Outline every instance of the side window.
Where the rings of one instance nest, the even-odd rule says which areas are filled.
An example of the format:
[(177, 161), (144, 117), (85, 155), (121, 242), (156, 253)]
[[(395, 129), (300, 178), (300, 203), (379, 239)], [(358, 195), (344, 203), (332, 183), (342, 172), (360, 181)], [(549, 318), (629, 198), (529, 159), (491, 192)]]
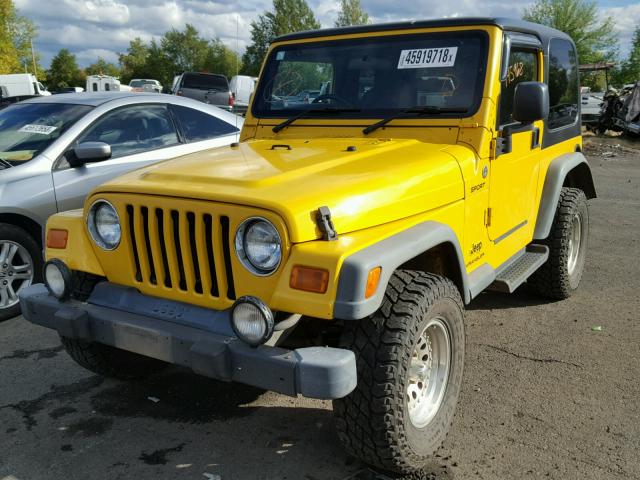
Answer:
[(212, 115), (191, 108), (175, 105), (171, 106), (181, 126), (188, 143), (211, 139), (220, 136), (235, 133), (240, 130), (236, 127)]
[(177, 135), (166, 106), (158, 105), (138, 105), (118, 109), (106, 114), (102, 117), (80, 136), (78, 143), (95, 141), (109, 144), (112, 149), (112, 158), (116, 158), (174, 145), (179, 143)]
[(538, 56), (537, 52), (530, 50), (525, 50), (515, 47), (510, 50), (507, 75), (502, 84), (499, 109), (500, 113), (500, 125), (507, 125), (515, 122), (513, 118), (513, 103), (516, 86), (521, 82), (538, 80), (537, 74), (538, 70)]
[(92, 91), (98, 91), (98, 87), (97, 83), (93, 82), (95, 83), (92, 83)]
[(549, 68), (549, 76), (548, 80), (550, 103), (550, 110), (548, 124), (550, 130), (575, 123), (578, 113), (579, 93), (577, 55), (572, 43), (563, 39), (552, 39), (550, 43)]

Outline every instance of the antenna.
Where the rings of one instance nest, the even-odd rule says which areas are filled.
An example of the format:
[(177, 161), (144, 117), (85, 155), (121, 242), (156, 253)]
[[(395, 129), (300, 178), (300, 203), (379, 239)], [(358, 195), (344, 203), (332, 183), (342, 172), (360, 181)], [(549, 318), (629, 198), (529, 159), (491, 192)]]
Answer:
[[(236, 12), (236, 51), (235, 55), (236, 71), (236, 82), (235, 86), (236, 90), (235, 95), (237, 101), (237, 96), (239, 77), (238, 79), (239, 71), (239, 16)], [(236, 117), (235, 121), (237, 129), (238, 125), (238, 115), (236, 112)]]

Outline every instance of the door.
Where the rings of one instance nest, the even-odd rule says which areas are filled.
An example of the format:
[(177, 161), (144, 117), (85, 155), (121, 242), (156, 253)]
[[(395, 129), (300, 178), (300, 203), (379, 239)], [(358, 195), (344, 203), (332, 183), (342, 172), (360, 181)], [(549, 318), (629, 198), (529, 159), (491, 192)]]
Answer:
[[(488, 229), (489, 237), (496, 245), (510, 237), (523, 238), (523, 247), (529, 241), (524, 239), (534, 226), (530, 224), (534, 207), (537, 187), (540, 156), (541, 132), (542, 122), (536, 122), (532, 125), (521, 125), (512, 118), (515, 87), (522, 81), (540, 81), (540, 50), (512, 46), (509, 55), (507, 75), (502, 84), (499, 108), (499, 128), (504, 138), (498, 138), (496, 153), (491, 162), (490, 191), (489, 197), (490, 217)], [(509, 147), (507, 141), (506, 130), (511, 130)], [(502, 140), (502, 151), (500, 145)]]
[(80, 134), (75, 143), (96, 141), (110, 144), (112, 151), (112, 158), (101, 162), (91, 163), (72, 169), (64, 157), (57, 162), (53, 172), (53, 176), (58, 212), (82, 207), (85, 198), (89, 191), (108, 180), (129, 171), (151, 163), (189, 153), (189, 146), (180, 143), (174, 123), (166, 105), (154, 104), (145, 104), (121, 107), (105, 114)]

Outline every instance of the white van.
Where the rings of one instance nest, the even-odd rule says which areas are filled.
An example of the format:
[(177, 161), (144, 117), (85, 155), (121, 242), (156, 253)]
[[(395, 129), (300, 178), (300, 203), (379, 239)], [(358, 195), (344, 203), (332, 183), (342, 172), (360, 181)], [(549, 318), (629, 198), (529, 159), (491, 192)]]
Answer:
[(248, 76), (239, 75), (232, 77), (229, 84), (230, 89), (234, 96), (235, 101), (234, 106), (234, 112), (239, 113), (245, 113), (247, 110), (251, 95), (254, 91), (257, 78)]
[(9, 74), (7, 75), (0, 75), (0, 85), (5, 87), (10, 97), (21, 96), (32, 96), (36, 95), (47, 96), (52, 95), (37, 79), (33, 74)]
[(130, 88), (127, 86), (121, 86), (120, 81), (116, 78), (112, 76), (102, 75), (91, 75), (87, 76), (86, 83), (86, 92), (117, 91), (130, 91)]

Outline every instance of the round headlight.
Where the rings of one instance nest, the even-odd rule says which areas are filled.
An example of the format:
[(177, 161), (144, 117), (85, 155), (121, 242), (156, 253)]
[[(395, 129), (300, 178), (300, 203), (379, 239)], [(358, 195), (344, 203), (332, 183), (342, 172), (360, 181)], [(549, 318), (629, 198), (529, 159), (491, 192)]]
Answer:
[(280, 236), (274, 225), (270, 222), (261, 218), (251, 218), (244, 221), (237, 230), (235, 238), (235, 246), (237, 255), (241, 262), (248, 270), (257, 275), (264, 276), (273, 273), (278, 267), (281, 261), (282, 255), (282, 246)]
[(108, 202), (104, 200), (98, 200), (90, 207), (87, 219), (87, 226), (92, 238), (97, 245), (106, 250), (113, 250), (119, 245), (121, 238), (121, 227), (118, 215), (116, 209)]
[(64, 262), (58, 259), (53, 259), (46, 262), (44, 268), (44, 275), (45, 285), (51, 294), (60, 300), (64, 300), (69, 296), (71, 289), (71, 272)]
[(243, 296), (234, 303), (231, 313), (231, 320), (232, 327), (237, 337), (246, 343), (252, 346), (257, 346), (262, 344), (269, 340), (273, 333), (274, 329), (274, 319), (273, 314), (269, 308), (258, 298), (250, 296)]

